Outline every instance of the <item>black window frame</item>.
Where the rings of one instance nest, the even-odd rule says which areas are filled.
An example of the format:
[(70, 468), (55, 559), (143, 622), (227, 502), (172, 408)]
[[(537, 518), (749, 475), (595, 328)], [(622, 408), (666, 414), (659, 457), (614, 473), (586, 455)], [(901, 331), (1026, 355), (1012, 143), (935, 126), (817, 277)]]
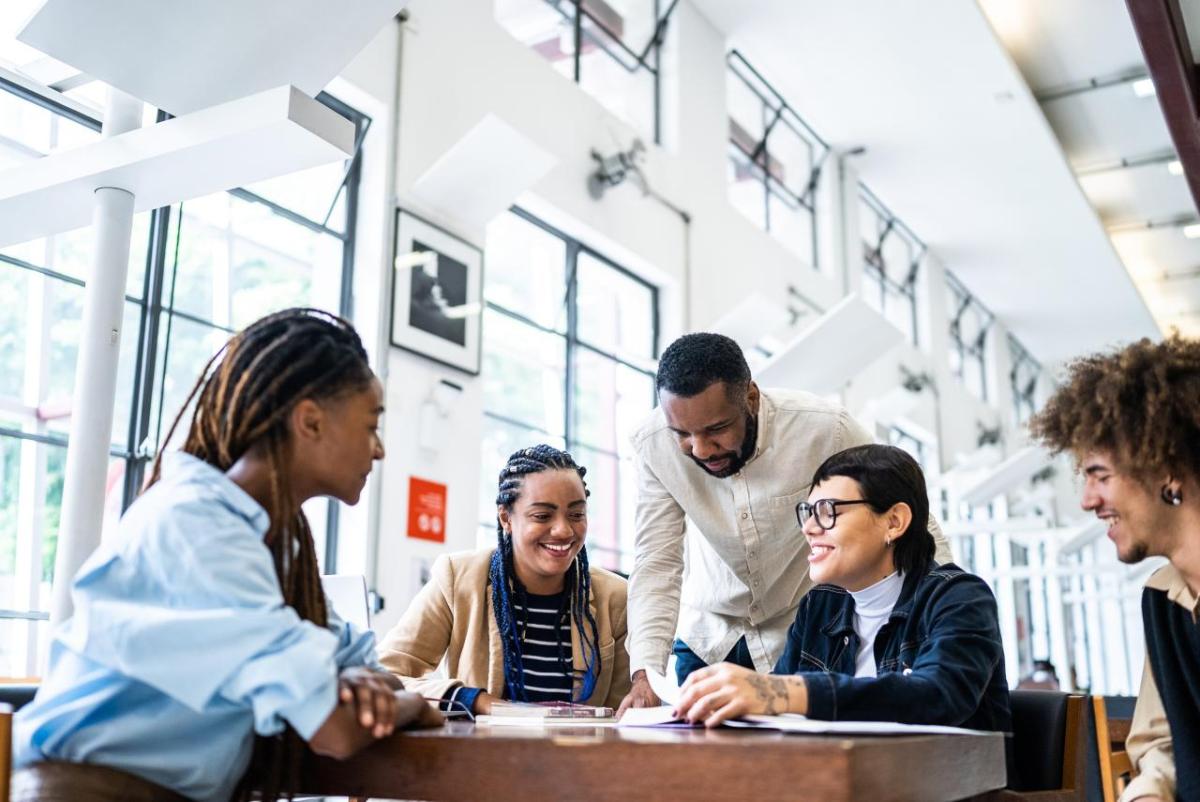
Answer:
[[(152, 412), (162, 397), (162, 371), (158, 366), (169, 345), (169, 339), (160, 346), (159, 330), (173, 317), (232, 334), (234, 330), (176, 308), (162, 296), (167, 279), (172, 206), (151, 210), (145, 270), (141, 298), (125, 293), (125, 303), (139, 307), (137, 332), (125, 331), (123, 337), (136, 336), (135, 363), (127, 436), (122, 444), (110, 443), (109, 456), (125, 461), (121, 509), (123, 514), (139, 495), (148, 465), (156, 456), (152, 447), (162, 429), (163, 409), (153, 421)], [(372, 122), (370, 117), (323, 91), (315, 99), (355, 125), (355, 148), (324, 220), (316, 221), (240, 187), (226, 192), (245, 201), (261, 204), (286, 220), (342, 240), (341, 288), (337, 312), (348, 319), (352, 316), (354, 262), (361, 169), (361, 147)], [(102, 128), (102, 120), (0, 77), (0, 92), (6, 92), (98, 133)], [(85, 287), (86, 281), (0, 252), (0, 269), (18, 268), (78, 287)], [(69, 436), (57, 433), (39, 434), (0, 425), (0, 437), (68, 449)], [(324, 570), (332, 574), (337, 567), (338, 506), (331, 502), (327, 519)], [(329, 219), (342, 192), (346, 193), (344, 231), (328, 228)], [(48, 612), (0, 610), (0, 620), (12, 619), (47, 620)], [(171, 115), (158, 111), (156, 121), (168, 120)]]
[[(660, 291), (657, 286), (581, 241), (518, 206), (512, 206), (508, 211), (522, 220), (563, 241), (565, 248), (564, 262), (566, 321), (565, 331), (539, 323), (517, 311), (485, 299), (484, 308), (545, 334), (561, 338), (564, 342), (564, 398), (562, 439), (568, 452), (577, 446), (617, 460), (621, 458), (617, 452), (580, 439), (575, 435), (575, 367), (576, 355), (580, 350), (607, 359), (650, 378), (652, 383), (650, 405), (657, 406), (657, 396), (653, 388), (654, 370), (590, 343), (579, 335), (577, 305), (577, 276), (580, 255), (586, 255), (640, 285), (650, 292), (652, 313), (651, 344), (652, 360), (656, 362), (660, 354), (661, 333)], [(489, 410), (484, 407), (483, 418), (557, 439), (559, 435), (548, 431), (540, 425)], [(610, 549), (606, 546), (594, 545), (594, 549), (621, 553), (619, 549)], [(495, 521), (480, 521), (480, 526), (491, 527)]]
[[(917, 286), (922, 262), (927, 251), (925, 243), (901, 220), (861, 181), (859, 187), (859, 201), (868, 206), (884, 224), (874, 243), (863, 242), (863, 261), (864, 280), (869, 279), (878, 286), (879, 311), (886, 317), (889, 295), (898, 295), (908, 300), (911, 325), (911, 344), (915, 347), (921, 346)], [(901, 281), (896, 281), (889, 273), (883, 250), (887, 239), (893, 235), (903, 238), (914, 255)]]
[[(951, 350), (958, 355), (958, 365), (952, 367), (952, 372), (960, 381), (965, 383), (965, 364), (968, 359), (978, 362), (980, 379), (980, 400), (989, 401), (986, 349), (987, 338), (995, 319), (994, 315), (950, 271), (945, 271), (945, 277), (948, 289), (957, 299), (956, 309), (950, 310), (948, 330)], [(982, 321), (978, 334), (968, 342), (963, 338), (961, 329), (963, 316), (971, 309)]]

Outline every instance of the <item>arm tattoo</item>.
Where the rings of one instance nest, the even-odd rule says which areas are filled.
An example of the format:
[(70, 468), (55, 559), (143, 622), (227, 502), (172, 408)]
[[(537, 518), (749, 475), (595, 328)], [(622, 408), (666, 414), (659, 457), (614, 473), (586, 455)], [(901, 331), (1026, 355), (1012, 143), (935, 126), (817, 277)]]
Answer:
[(748, 682), (755, 691), (757, 698), (764, 703), (766, 715), (777, 715), (787, 711), (788, 693), (785, 681), (781, 678), (755, 674), (748, 678)]

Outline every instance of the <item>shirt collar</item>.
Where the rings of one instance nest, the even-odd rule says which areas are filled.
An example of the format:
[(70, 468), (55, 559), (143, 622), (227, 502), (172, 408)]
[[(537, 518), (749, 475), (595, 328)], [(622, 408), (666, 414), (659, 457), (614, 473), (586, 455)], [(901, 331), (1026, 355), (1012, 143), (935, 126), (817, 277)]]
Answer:
[(776, 408), (774, 403), (760, 387), (759, 398), (759, 404), (756, 419), (756, 428), (757, 428), (754, 452), (746, 462), (752, 461), (768, 448), (771, 441), (769, 431), (773, 423)]
[(252, 497), (224, 473), (214, 466), (194, 456), (182, 451), (164, 452), (162, 459), (162, 479), (177, 485), (186, 482), (196, 482), (212, 488), (233, 511), (246, 519), (259, 532), (265, 534), (269, 526), (269, 516), (266, 510)]
[(1200, 616), (1200, 599), (1190, 589), (1180, 573), (1172, 564), (1168, 563), (1154, 573), (1146, 582), (1146, 588), (1165, 592), (1169, 600), (1179, 605), (1191, 613), (1194, 621)]

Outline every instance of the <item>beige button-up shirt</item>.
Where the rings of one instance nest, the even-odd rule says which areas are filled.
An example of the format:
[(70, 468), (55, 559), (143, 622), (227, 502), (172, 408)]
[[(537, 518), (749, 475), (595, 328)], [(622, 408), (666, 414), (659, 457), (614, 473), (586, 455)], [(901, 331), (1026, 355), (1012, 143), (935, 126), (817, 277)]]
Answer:
[[(706, 663), (720, 662), (744, 635), (757, 671), (768, 672), (780, 656), (801, 598), (813, 586), (808, 574), (809, 547), (794, 513), (796, 504), (807, 497), (812, 476), (824, 459), (845, 448), (873, 442), (872, 436), (841, 407), (809, 393), (785, 390), (761, 391), (755, 451), (740, 472), (721, 480), (708, 474), (682, 453), (660, 407), (643, 422), (632, 438), (639, 480), (635, 535), (635, 561), (630, 581), (628, 606), (630, 670), (649, 669), (664, 674), (676, 634)], [(950, 561), (949, 550), (937, 526), (931, 521), (940, 563)]]
[[(1129, 802), (1143, 796), (1158, 796), (1168, 801), (1175, 798), (1176, 774), (1169, 722), (1147, 658), (1126, 748), (1138, 774), (1130, 782), (1121, 795), (1121, 802)], [(1183, 578), (1173, 566), (1169, 564), (1154, 573), (1145, 584), (1147, 588), (1166, 592), (1169, 600), (1180, 605), (1190, 612), (1195, 620), (1200, 616), (1200, 598), (1191, 592)]]

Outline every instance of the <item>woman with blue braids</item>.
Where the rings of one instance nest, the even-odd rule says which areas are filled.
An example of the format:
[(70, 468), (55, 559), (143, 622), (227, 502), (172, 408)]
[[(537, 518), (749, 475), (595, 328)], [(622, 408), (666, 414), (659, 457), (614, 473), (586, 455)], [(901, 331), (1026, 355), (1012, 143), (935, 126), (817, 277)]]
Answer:
[[(488, 714), (494, 701), (557, 702), (616, 707), (629, 689), (625, 580), (609, 571), (589, 566), (586, 548), (588, 492), (584, 478), (586, 472), (570, 455), (546, 444), (515, 451), (500, 472), (497, 499), (497, 548), (441, 556), (434, 562), (431, 578), (380, 647), (381, 663), (401, 679), (406, 688), (444, 701), (444, 707)], [(444, 662), (445, 678), (431, 676)]]

